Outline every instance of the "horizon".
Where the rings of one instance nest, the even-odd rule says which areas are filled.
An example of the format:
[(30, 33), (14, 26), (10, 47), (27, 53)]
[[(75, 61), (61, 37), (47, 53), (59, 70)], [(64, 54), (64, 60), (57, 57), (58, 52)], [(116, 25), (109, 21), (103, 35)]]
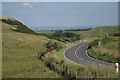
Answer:
[[(63, 28), (66, 26), (62, 27), (57, 27), (53, 26), (49, 27), (45, 26), (47, 27), (39, 27), (41, 28), (38, 27), (30, 28), (31, 30), (36, 31), (49, 31), (53, 30), (54, 31), (61, 30), (65, 31), (63, 30), (74, 30), (83, 29), (87, 29), (91, 28), (91, 29), (95, 28), (104, 27), (111, 27), (109, 26), (76, 26), (72, 27), (74, 26), (68, 26), (67, 28)], [(117, 25), (111, 25), (114, 26), (119, 26)]]
[(33, 30), (38, 29), (45, 30), (54, 29), (63, 29), (61, 30), (68, 29), (76, 29), (89, 28), (98, 27), (107, 26), (111, 26), (118, 25), (118, 3), (116, 2), (9, 2), (3, 2), (2, 7), (3, 10), (2, 11), (3, 15), (1, 16), (9, 17), (17, 20), (21, 22), (31, 29)]

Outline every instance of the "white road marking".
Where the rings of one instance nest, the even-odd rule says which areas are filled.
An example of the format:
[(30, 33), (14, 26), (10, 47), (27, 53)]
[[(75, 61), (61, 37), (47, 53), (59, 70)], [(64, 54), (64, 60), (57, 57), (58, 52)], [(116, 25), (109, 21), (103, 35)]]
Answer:
[(80, 60), (84, 60), (84, 59), (79, 57)]
[(75, 54), (76, 56), (76, 53)]
[(81, 60), (83, 60), (83, 58), (79, 57), (76, 52), (83, 46), (86, 44), (84, 42), (84, 44), (78, 47), (75, 51), (75, 55)]
[(75, 56), (78, 57), (78, 55)]
[[(71, 60), (70, 60), (65, 56), (65, 52), (70, 49), (77, 45), (79, 44), (77, 44), (69, 48), (64, 51), (63, 55), (65, 58), (66, 59), (71, 62), (75, 64), (79, 64), (75, 62)], [(80, 63), (79, 65), (81, 65)]]
[[(76, 64), (78, 64), (78, 63), (68, 59), (65, 55), (65, 52), (70, 49), (77, 45), (79, 44), (77, 44), (69, 48), (64, 51), (63, 55), (67, 60)], [(75, 54), (77, 58), (78, 57), (80, 60), (84, 60), (84, 59), (79, 57), (76, 52), (78, 50), (87, 43), (84, 43), (84, 44), (80, 46), (75, 50)], [(88, 57), (96, 61), (97, 61), (101, 62), (101, 61), (96, 59), (91, 57), (87, 54), (87, 49), (86, 52), (85, 52)], [(108, 67), (110, 67), (103, 64), (99, 64), (99, 65)], [(89, 61), (85, 61), (90, 63), (92, 62)], [(110, 64), (113, 65), (113, 63)], [(102, 61), (102, 63), (103, 62), (105, 61)], [(80, 63), (79, 65), (81, 65)], [(88, 46), (87, 47), (88, 49)]]
[(91, 63), (90, 61), (86, 61), (86, 62)]
[[(87, 49), (86, 51), (86, 55), (93, 60), (100, 62), (106, 63), (103, 61), (101, 61), (91, 57), (87, 54)], [(98, 65), (107, 66), (103, 64), (104, 65), (100, 64)], [(88, 47), (87, 45), (87, 47), (86, 50)]]

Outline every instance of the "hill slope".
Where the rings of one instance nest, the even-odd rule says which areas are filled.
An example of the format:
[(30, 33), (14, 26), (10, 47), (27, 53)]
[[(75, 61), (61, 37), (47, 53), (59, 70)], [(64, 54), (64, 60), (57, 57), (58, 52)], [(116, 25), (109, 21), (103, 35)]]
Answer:
[[(105, 35), (113, 33), (113, 32), (118, 32), (118, 26), (105, 26), (105, 27), (97, 27), (87, 31), (76, 31), (81, 34), (81, 37), (85, 39), (87, 38), (100, 38), (101, 35), (101, 32), (102, 32), (102, 36), (105, 37)], [(102, 30), (102, 31), (101, 31)]]
[[(45, 62), (40, 61), (37, 56), (39, 52), (40, 52), (46, 49), (44, 45), (46, 43), (51, 39), (46, 38), (46, 37), (30, 34), (34, 32), (32, 31), (26, 27), (21, 23), (15, 20), (15, 23), (13, 19), (8, 18), (4, 20), (9, 20), (11, 22), (16, 24), (7, 23), (3, 21), (3, 22), (0, 21), (1, 24), (2, 22), (2, 64), (2, 77), (5, 78), (46, 78), (61, 77), (58, 74), (50, 70), (46, 66), (44, 63)], [(12, 28), (14, 27), (21, 31), (18, 32), (14, 31), (9, 28), (13, 27)], [(26, 33), (31, 33), (29, 34), (24, 34)], [(15, 27), (16, 26), (18, 27)]]
[(5, 18), (0, 18), (0, 22), (1, 21), (5, 23), (10, 25), (12, 26), (9, 26), (10, 29), (14, 31), (23, 33), (36, 34), (26, 26), (20, 22), (14, 19), (3, 17)]

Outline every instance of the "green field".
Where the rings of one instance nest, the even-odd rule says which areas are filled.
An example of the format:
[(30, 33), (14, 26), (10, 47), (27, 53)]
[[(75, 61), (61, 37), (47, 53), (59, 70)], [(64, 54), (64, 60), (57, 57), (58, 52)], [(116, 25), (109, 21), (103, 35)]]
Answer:
[[(115, 73), (115, 71), (107, 69), (99, 68), (101, 69), (96, 68), (94, 64), (93, 65), (92, 67), (88, 66), (88, 67), (81, 65), (75, 64), (71, 62), (70, 62), (63, 57), (63, 52), (67, 49), (76, 44), (80, 42), (87, 41), (91, 41), (95, 39), (95, 38), (99, 38), (100, 32), (99, 33), (100, 28), (96, 28), (88, 31), (70, 31), (69, 32), (73, 32), (81, 35), (81, 40), (77, 41), (73, 43), (66, 43), (60, 42), (56, 40), (52, 39), (50, 39), (41, 35), (37, 35), (33, 32), (27, 28), (22, 28), (19, 24), (17, 24), (19, 27), (14, 26), (16, 25), (16, 20), (15, 23), (9, 24), (7, 24), (3, 22), (2, 25), (2, 37), (3, 35), (2, 42), (2, 64), (3, 62), (2, 67), (3, 67), (2, 76), (4, 78), (42, 78), (60, 78), (65, 76), (61, 76), (58, 72), (51, 70), (50, 69), (50, 68), (46, 66), (45, 62), (39, 59), (38, 54), (39, 53), (46, 50), (45, 44), (50, 41), (53, 41), (59, 43), (63, 48), (57, 51), (55, 50), (52, 51), (47, 53), (44, 57), (50, 61), (52, 58), (51, 64), (52, 62), (58, 65), (61, 66), (61, 65), (56, 63), (63, 61), (63, 63), (62, 65), (67, 66), (74, 74), (76, 70), (80, 69), (79, 73), (77, 77), (81, 78), (93, 78), (94, 75), (95, 77), (94, 73), (98, 73), (96, 74), (100, 75), (96, 77), (103, 78), (116, 78), (117, 76)], [(106, 33), (108, 34), (117, 30), (117, 27), (114, 28), (116, 29), (111, 29), (114, 27), (107, 28), (109, 27), (105, 27), (104, 29), (103, 27), (103, 38)], [(39, 32), (36, 33), (38, 33), (51, 34), (55, 32), (53, 31), (43, 31)], [(107, 44), (105, 47), (111, 49), (107, 46), (111, 44)], [(13, 20), (12, 20), (13, 23), (15, 21)], [(7, 21), (9, 22), (12, 23), (10, 22), (12, 21)], [(8, 19), (7, 17), (6, 21)], [(96, 33), (96, 34), (93, 33), (97, 32)], [(113, 46), (114, 44), (114, 43), (112, 44)], [(13, 30), (14, 28), (15, 30)], [(15, 31), (16, 29), (17, 31)], [(116, 42), (115, 44), (117, 44)], [(117, 49), (116, 47), (115, 49)], [(109, 31), (106, 31), (107, 30)]]

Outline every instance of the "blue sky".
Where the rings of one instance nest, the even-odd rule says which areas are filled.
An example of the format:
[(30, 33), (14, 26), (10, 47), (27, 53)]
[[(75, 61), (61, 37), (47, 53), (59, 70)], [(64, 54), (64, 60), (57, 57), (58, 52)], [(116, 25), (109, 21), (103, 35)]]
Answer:
[(8, 17), (16, 19), (20, 21), (26, 25), (30, 28), (35, 29), (33, 28), (42, 29), (59, 28), (71, 28), (75, 27), (79, 28), (81, 27), (85, 27), (92, 26), (90, 27), (99, 26), (104, 26), (117, 25), (118, 23), (118, 3), (116, 2), (3, 2), (2, 5), (2, 13), (4, 17)]

